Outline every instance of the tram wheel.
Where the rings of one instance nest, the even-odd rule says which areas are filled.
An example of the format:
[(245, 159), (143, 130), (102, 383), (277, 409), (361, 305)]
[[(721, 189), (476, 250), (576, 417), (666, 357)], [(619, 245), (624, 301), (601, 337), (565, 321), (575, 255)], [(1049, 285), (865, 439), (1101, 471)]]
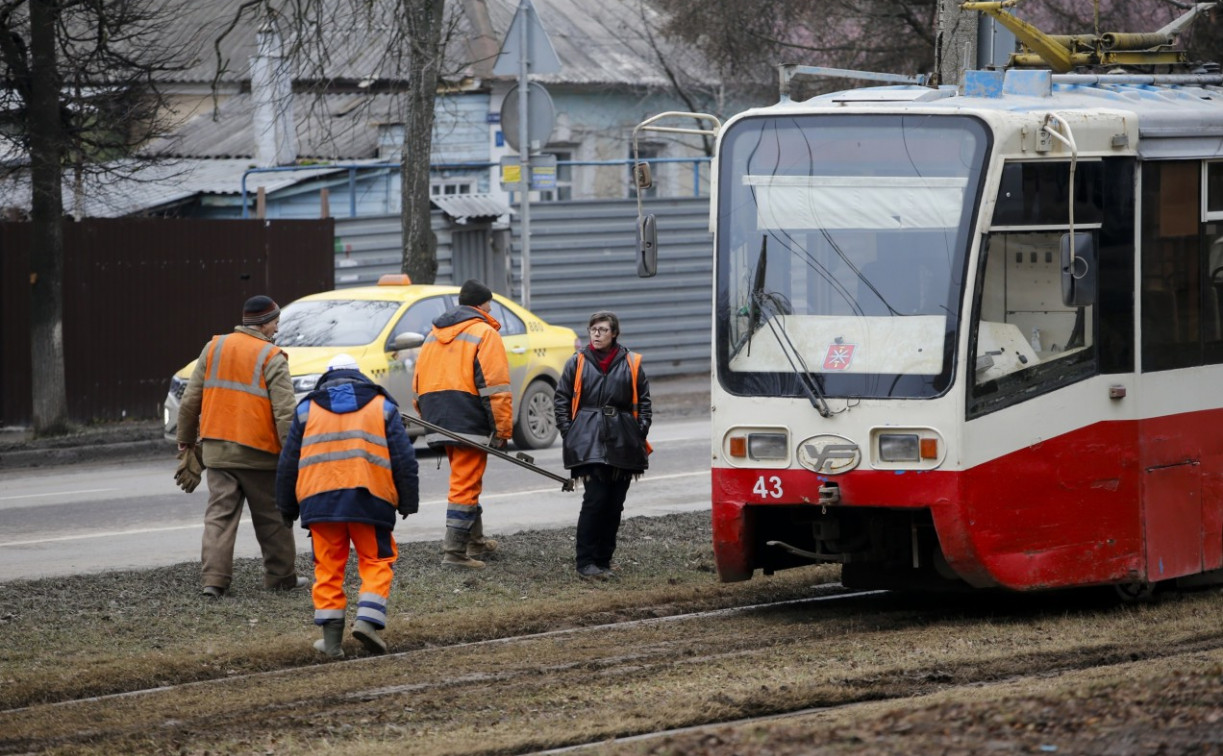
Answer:
[(1117, 584), (1113, 586), (1115, 593), (1123, 602), (1130, 603), (1136, 603), (1149, 601), (1153, 598), (1155, 591), (1155, 584), (1147, 581), (1137, 581), (1133, 582)]

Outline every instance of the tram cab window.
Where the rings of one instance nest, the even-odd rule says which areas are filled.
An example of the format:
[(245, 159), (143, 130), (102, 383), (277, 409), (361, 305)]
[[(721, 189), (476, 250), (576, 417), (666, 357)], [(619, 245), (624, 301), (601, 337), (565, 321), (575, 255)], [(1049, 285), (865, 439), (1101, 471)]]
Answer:
[(979, 281), (980, 294), (974, 327), (976, 349), (969, 413), (979, 415), (1032, 394), (1062, 386), (1095, 372), (1095, 306), (1069, 307), (1062, 303), (1059, 248), (1062, 231), (1015, 231), (990, 234), (984, 252), (986, 258)]
[[(1060, 162), (1012, 162), (1004, 166), (992, 222), (993, 227), (1026, 226), (1065, 226), (1068, 221), (1069, 201), (1069, 163)], [(1075, 165), (1075, 221), (1079, 224), (1099, 224), (1102, 220), (1104, 165), (1102, 161), (1082, 160)]]
[(1076, 233), (1090, 233), (1097, 252), (1096, 295), (1092, 305), (1079, 307), (1063, 305), (1059, 245), (1070, 226), (1070, 166), (1068, 161), (1018, 161), (1004, 165), (988, 236), (984, 239), (977, 274), (970, 347), (969, 418), (1028, 400), (1097, 374), (1125, 374), (1134, 370), (1133, 293), (1136, 161), (1130, 156), (1078, 161), (1074, 176), (1074, 226)]

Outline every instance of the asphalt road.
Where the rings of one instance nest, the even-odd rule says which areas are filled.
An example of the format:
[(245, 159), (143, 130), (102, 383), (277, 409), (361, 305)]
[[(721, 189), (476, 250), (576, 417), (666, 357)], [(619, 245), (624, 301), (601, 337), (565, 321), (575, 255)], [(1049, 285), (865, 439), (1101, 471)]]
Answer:
[[(172, 482), (176, 461), (168, 441), (163, 452), (122, 459), (53, 467), (0, 470), (0, 581), (159, 566), (198, 561), (204, 509), (207, 501), (206, 483), (191, 494), (185, 494)], [(657, 418), (650, 435), (654, 450), (649, 473), (631, 487), (624, 516), (650, 516), (709, 508), (710, 495), (708, 418)], [(582, 492), (562, 492), (559, 484), (505, 461), (493, 459), (485, 476), (484, 519), (487, 534), (504, 537), (518, 531), (575, 525)], [(448, 470), (444, 457), (418, 447), (422, 488), (421, 512), (397, 523), (395, 534), (398, 541), (441, 540), (444, 528)], [(250, 523), (243, 521), (234, 555), (239, 558), (260, 556)], [(537, 465), (562, 474), (560, 443), (533, 454)], [(310, 548), (304, 531), (297, 530), (299, 551)]]

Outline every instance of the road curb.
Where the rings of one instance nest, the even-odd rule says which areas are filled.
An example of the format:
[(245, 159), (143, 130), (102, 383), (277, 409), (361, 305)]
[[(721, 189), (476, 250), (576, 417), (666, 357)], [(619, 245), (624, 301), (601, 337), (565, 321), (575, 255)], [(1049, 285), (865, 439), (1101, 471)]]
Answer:
[[(0, 446), (0, 470), (59, 466), (120, 459), (144, 460), (162, 458), (173, 464), (177, 451), (175, 443), (161, 435), (159, 423), (148, 429), (117, 428), (109, 434), (105, 429), (96, 430), (91, 439), (57, 439), (35, 440), (27, 443)], [(661, 390), (653, 391), (654, 419), (686, 418), (708, 415), (710, 404), (710, 394), (705, 380), (677, 379), (668, 377), (653, 381)], [(129, 440), (117, 440), (120, 433)], [(149, 433), (156, 434), (146, 438), (138, 438)]]
[(144, 459), (162, 457), (173, 460), (177, 452), (174, 443), (159, 438), (136, 441), (92, 444), (77, 446), (16, 449), (0, 452), (0, 469), (11, 469), (37, 467), (49, 467), (126, 458)]

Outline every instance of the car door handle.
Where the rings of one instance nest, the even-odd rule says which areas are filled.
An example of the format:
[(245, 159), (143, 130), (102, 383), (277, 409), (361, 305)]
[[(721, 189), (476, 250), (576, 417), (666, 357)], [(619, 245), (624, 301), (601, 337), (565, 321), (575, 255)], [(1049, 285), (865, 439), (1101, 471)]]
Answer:
[(509, 350), (511, 353), (518, 354), (523, 354), (528, 350), (524, 347), (515, 347)]

